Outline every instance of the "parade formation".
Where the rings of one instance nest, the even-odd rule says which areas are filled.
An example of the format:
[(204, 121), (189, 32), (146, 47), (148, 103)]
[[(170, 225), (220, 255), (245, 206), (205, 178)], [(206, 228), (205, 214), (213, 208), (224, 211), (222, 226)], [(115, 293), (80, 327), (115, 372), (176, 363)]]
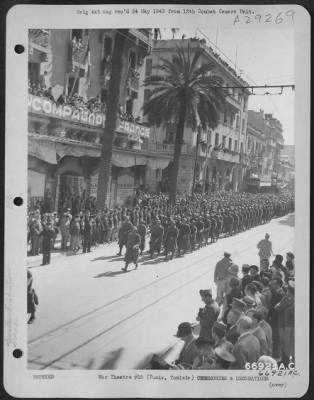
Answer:
[[(120, 257), (126, 248), (122, 270), (126, 272), (131, 264), (137, 269), (146, 249), (149, 258), (159, 257), (166, 262), (216, 242), (221, 239), (269, 222), (274, 218), (294, 212), (294, 196), (290, 193), (256, 195), (244, 193), (226, 193), (185, 195), (178, 196), (175, 207), (170, 206), (167, 196), (160, 194), (135, 196), (133, 208), (120, 207), (93, 214), (88, 209), (72, 217), (70, 209), (57, 218), (53, 215), (41, 215), (39, 210), (32, 215), (29, 224), (30, 255), (34, 252), (34, 245), (42, 249), (44, 266), (49, 262), (50, 250), (60, 229), (62, 251), (74, 254), (90, 252), (96, 246), (106, 242), (117, 242)], [(216, 297), (211, 288), (201, 289), (199, 293), (204, 306), (196, 314), (195, 322), (183, 322), (178, 326), (177, 337), (185, 343), (183, 349), (172, 362), (163, 360), (162, 355), (154, 355), (148, 368), (157, 369), (247, 369), (254, 363), (288, 366), (294, 359), (294, 277), (295, 263), (293, 254), (289, 250), (285, 256), (273, 253), (271, 236), (267, 233), (256, 245), (256, 253), (260, 260), (260, 265), (243, 264), (241, 271), (228, 251), (224, 251), (223, 258), (215, 265), (214, 282), (216, 286)], [(38, 298), (33, 286), (32, 272), (28, 271), (28, 303), (29, 323), (34, 323)]]
[(171, 206), (167, 196), (163, 194), (134, 196), (132, 208), (118, 206), (114, 209), (99, 211), (95, 209), (87, 209), (76, 214), (74, 208), (65, 210), (61, 215), (44, 213), (39, 209), (31, 213), (28, 222), (28, 241), (30, 255), (38, 255), (41, 250), (43, 254), (43, 264), (48, 264), (50, 260), (50, 252), (59, 234), (61, 238), (61, 251), (76, 254), (81, 250), (84, 254), (100, 244), (118, 241), (120, 256), (124, 246), (126, 247), (125, 268), (133, 262), (137, 268), (139, 256), (146, 248), (147, 236), (150, 232), (149, 249), (150, 256), (160, 255), (163, 248), (165, 260), (178, 256), (183, 256), (189, 252), (215, 242), (220, 238), (230, 236), (258, 225), (267, 223), (276, 216), (282, 216), (294, 210), (293, 194), (256, 194), (224, 192), (215, 194), (179, 195), (175, 206)]

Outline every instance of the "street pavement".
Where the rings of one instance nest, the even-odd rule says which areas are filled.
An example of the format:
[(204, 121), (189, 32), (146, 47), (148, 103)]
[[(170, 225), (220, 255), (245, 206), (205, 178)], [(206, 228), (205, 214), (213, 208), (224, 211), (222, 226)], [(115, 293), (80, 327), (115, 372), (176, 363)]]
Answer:
[(284, 254), (288, 251), (294, 252), (294, 214), (286, 216), (228, 238), (221, 239), (217, 242), (185, 256), (163, 263), (163, 257), (150, 260), (146, 253), (140, 261), (138, 270), (133, 270), (133, 264), (127, 274), (120, 270), (124, 266), (123, 257), (116, 256), (118, 249), (117, 244), (99, 246), (90, 253), (66, 256), (53, 257), (51, 265), (31, 268), (34, 279), (34, 286), (39, 298), (39, 303), (34, 324), (28, 326), (28, 368), (33, 369), (145, 369), (153, 353), (163, 354), (170, 362), (183, 344), (175, 337), (177, 325), (184, 321), (194, 322), (201, 303), (199, 293), (200, 289), (212, 288), (216, 292), (213, 276), (216, 262), (222, 258), (224, 249), (231, 251), (233, 261), (241, 267), (243, 263), (258, 264), (259, 260), (256, 246), (266, 233), (270, 233), (274, 252)]

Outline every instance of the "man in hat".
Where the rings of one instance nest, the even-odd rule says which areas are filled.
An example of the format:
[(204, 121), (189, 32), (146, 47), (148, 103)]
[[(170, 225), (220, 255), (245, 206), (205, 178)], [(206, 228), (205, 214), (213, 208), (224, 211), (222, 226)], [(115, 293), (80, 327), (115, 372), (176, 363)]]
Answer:
[(79, 215), (75, 215), (70, 224), (70, 245), (71, 251), (75, 254), (76, 254), (80, 247), (80, 230)]
[(264, 330), (259, 324), (260, 322), (263, 318), (263, 314), (260, 310), (254, 309), (249, 309), (246, 314), (247, 316), (251, 318), (252, 322), (252, 326), (251, 333), (255, 336), (256, 336), (259, 341), (260, 345), (260, 355), (271, 355), (272, 353), (272, 349), (269, 345), (269, 340), (267, 340), (266, 334)]
[(200, 248), (203, 246), (204, 236), (204, 224), (200, 217), (199, 216), (196, 220), (195, 224), (197, 229), (196, 237), (196, 241), (199, 249)]
[(179, 231), (174, 222), (174, 220), (170, 219), (169, 226), (167, 229), (165, 237), (165, 261), (168, 261), (168, 256), (169, 252), (171, 254), (170, 259), (173, 259), (177, 249), (177, 241), (179, 233)]
[(272, 247), (272, 242), (269, 240), (270, 236), (267, 232), (264, 239), (260, 240), (258, 244), (257, 245), (258, 250), (259, 248), (259, 252), (258, 254), (260, 258), (260, 267), (262, 264), (262, 260), (267, 259), (269, 262), (270, 257), (273, 255), (274, 255)]
[(215, 348), (220, 346), (227, 341), (226, 340), (227, 327), (223, 322), (219, 321), (215, 321), (213, 325), (212, 332), (212, 337), (214, 341), (214, 346)]
[(217, 296), (216, 301), (217, 301), (220, 306), (223, 302), (224, 295), (226, 291), (226, 278), (228, 274), (228, 269), (233, 263), (231, 259), (231, 253), (227, 251), (224, 251), (224, 256), (216, 265), (214, 273), (214, 281), (217, 287)]
[(212, 297), (212, 293), (210, 289), (206, 290), (201, 290), (200, 293), (202, 300), (205, 304), (205, 308), (200, 308), (196, 319), (200, 322), (200, 332), (198, 336), (212, 339), (212, 329), (213, 325), (218, 318), (220, 311), (220, 309), (216, 301), (214, 301)]
[(232, 344), (231, 347), (226, 345), (229, 342), (226, 342), (220, 346), (216, 347), (214, 351), (216, 357), (215, 368), (216, 369), (229, 369), (231, 366), (236, 360), (232, 352), (233, 352), (233, 348)]
[(139, 247), (141, 242), (141, 238), (138, 232), (136, 227), (132, 227), (128, 234), (127, 241), (125, 259), (125, 267), (121, 269), (126, 272), (127, 272), (128, 265), (133, 262), (135, 265), (135, 269), (139, 268), (138, 267), (138, 265)]
[(192, 253), (195, 249), (196, 242), (196, 238), (197, 228), (195, 224), (195, 220), (193, 216), (190, 220), (189, 226), (190, 228), (190, 248)]
[(191, 324), (187, 322), (182, 322), (184, 323), (179, 324), (176, 336), (184, 342), (184, 346), (180, 353), (179, 357), (175, 363), (179, 368), (183, 368), (190, 369), (195, 361), (200, 355), (198, 348), (196, 346), (196, 339), (193, 333)]
[(122, 252), (123, 246), (127, 246), (128, 234), (133, 227), (132, 223), (130, 222), (130, 218), (129, 216), (125, 216), (123, 223), (122, 221), (121, 227), (119, 230), (118, 239), (119, 247), (119, 251), (118, 255), (121, 256)]
[(84, 221), (83, 236), (83, 253), (89, 252), (91, 251), (92, 239), (92, 228), (90, 211), (86, 209)]
[(211, 227), (211, 220), (209, 216), (209, 214), (206, 214), (204, 218), (204, 233), (205, 245), (208, 245), (208, 241), (210, 237)]
[(215, 362), (214, 346), (213, 341), (212, 339), (208, 339), (203, 337), (199, 337), (195, 342), (196, 348), (197, 348), (199, 353), (199, 357), (195, 360), (193, 364), (192, 369), (201, 370), (205, 370), (216, 369)]
[(227, 332), (226, 333), (226, 340), (234, 345), (239, 337), (239, 333), (237, 327), (237, 322), (244, 313), (242, 309), (237, 308), (233, 308), (228, 312), (226, 320), (228, 328)]
[(140, 255), (142, 255), (145, 248), (146, 240), (147, 228), (142, 218), (140, 218), (138, 228), (138, 232), (141, 237), (140, 250)]
[(160, 254), (164, 233), (164, 229), (161, 225), (161, 221), (157, 218), (151, 227), (150, 250), (150, 258), (154, 258), (153, 257), (155, 250), (158, 254)]
[(70, 216), (68, 213), (64, 213), (62, 217), (60, 222), (61, 240), (61, 251), (67, 252), (68, 244), (70, 236)]
[(53, 241), (54, 232), (51, 220), (49, 216), (46, 223), (43, 227), (43, 229), (40, 235), (41, 235), (43, 239), (42, 244), (43, 257), (42, 262), (42, 266), (50, 264), (51, 252)]
[(261, 354), (260, 344), (258, 339), (251, 333), (252, 325), (252, 319), (246, 316), (243, 316), (238, 320), (237, 325), (238, 332), (240, 335), (234, 347), (234, 355), (236, 360), (233, 366), (235, 370), (236, 369), (245, 369), (246, 363), (250, 363), (257, 362)]
[(288, 281), (286, 293), (283, 297), (280, 302), (276, 304), (275, 309), (278, 314), (279, 340), (281, 352), (281, 360), (286, 367), (289, 362), (289, 358), (292, 357), (294, 358), (294, 351), (295, 336), (294, 332), (295, 326), (295, 300), (294, 296), (295, 286), (295, 281)]

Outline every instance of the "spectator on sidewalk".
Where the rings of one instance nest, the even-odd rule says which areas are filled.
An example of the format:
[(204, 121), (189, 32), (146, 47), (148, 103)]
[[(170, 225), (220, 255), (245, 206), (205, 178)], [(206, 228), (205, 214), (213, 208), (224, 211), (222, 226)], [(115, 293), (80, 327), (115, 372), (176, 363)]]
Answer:
[(252, 326), (251, 333), (255, 336), (256, 336), (259, 341), (260, 345), (260, 355), (269, 355), (269, 357), (272, 353), (272, 348), (269, 348), (269, 341), (267, 341), (266, 333), (263, 329), (259, 324), (262, 320), (263, 319), (263, 315), (261, 311), (256, 309), (252, 309), (247, 311), (246, 315), (251, 318), (252, 322)]
[(228, 275), (228, 269), (233, 263), (231, 259), (231, 253), (225, 250), (224, 255), (224, 256), (216, 265), (214, 273), (214, 281), (217, 287), (217, 296), (216, 301), (220, 306), (223, 302), (224, 296), (226, 292), (226, 279)]
[(258, 244), (257, 245), (258, 250), (259, 248), (259, 252), (258, 254), (260, 258), (260, 266), (262, 266), (262, 260), (266, 259), (266, 260), (270, 261), (269, 260), (272, 255), (274, 255), (272, 247), (272, 242), (269, 240), (270, 236), (267, 232), (264, 239), (260, 240)]
[(209, 339), (212, 339), (212, 329), (215, 322), (218, 318), (220, 311), (220, 309), (216, 301), (213, 300), (212, 296), (212, 292), (209, 288), (208, 290), (200, 290), (200, 294), (203, 302), (205, 303), (205, 308), (200, 308), (196, 319), (200, 322), (200, 332), (199, 336)]
[(49, 217), (48, 219), (42, 230), (41, 235), (43, 239), (42, 244), (43, 257), (42, 262), (42, 266), (50, 264), (51, 252), (53, 241), (54, 231), (51, 220)]
[(62, 217), (60, 222), (61, 242), (61, 251), (62, 251), (66, 252), (68, 248), (68, 245), (70, 237), (70, 216), (68, 213), (64, 213)]
[(236, 360), (233, 366), (235, 370), (236, 369), (244, 369), (246, 364), (246, 363), (250, 363), (257, 362), (261, 354), (260, 345), (259, 340), (251, 333), (252, 325), (252, 319), (246, 316), (243, 316), (238, 320), (237, 325), (238, 332), (240, 336), (235, 344), (234, 349), (234, 355)]
[(80, 230), (79, 215), (75, 215), (70, 225), (70, 233), (71, 237), (70, 242), (71, 240), (70, 247), (71, 251), (75, 254), (76, 254), (80, 247)]

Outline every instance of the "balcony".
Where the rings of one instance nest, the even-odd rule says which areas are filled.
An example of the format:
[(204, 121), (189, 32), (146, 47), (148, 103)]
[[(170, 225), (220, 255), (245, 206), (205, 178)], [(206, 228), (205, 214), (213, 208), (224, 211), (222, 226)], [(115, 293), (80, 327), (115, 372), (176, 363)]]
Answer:
[(50, 32), (49, 30), (39, 29), (29, 29), (29, 37), (30, 51), (34, 48), (42, 52), (48, 52), (50, 43)]
[(241, 109), (241, 102), (234, 97), (230, 95), (227, 95), (226, 98), (226, 102), (238, 111)]
[[(166, 154), (173, 155), (174, 153), (174, 144), (153, 143), (143, 143), (142, 148), (151, 152), (157, 152), (162, 154)], [(192, 146), (186, 145), (188, 144), (183, 144), (181, 150), (182, 154), (191, 154), (193, 150)]]
[(239, 163), (240, 159), (240, 155), (239, 153), (231, 152), (225, 152), (221, 150), (213, 150), (211, 154), (211, 158), (214, 159), (223, 161), (228, 162), (235, 163)]
[(129, 29), (129, 33), (135, 37), (139, 40), (144, 43), (149, 47), (152, 47), (152, 35), (149, 30), (139, 29)]
[[(65, 129), (71, 129), (82, 130), (88, 132), (92, 132), (96, 130), (103, 132), (106, 117), (105, 113), (97, 111), (94, 112), (87, 109), (83, 110), (79, 110), (73, 106), (69, 104), (60, 105), (50, 99), (29, 94), (28, 97), (28, 108), (29, 114), (33, 122), (43, 125), (49, 126), (55, 128), (61, 127)], [(148, 138), (150, 135), (150, 128), (136, 123), (124, 120), (120, 118), (117, 122), (116, 131), (128, 137), (137, 139), (142, 138)]]

